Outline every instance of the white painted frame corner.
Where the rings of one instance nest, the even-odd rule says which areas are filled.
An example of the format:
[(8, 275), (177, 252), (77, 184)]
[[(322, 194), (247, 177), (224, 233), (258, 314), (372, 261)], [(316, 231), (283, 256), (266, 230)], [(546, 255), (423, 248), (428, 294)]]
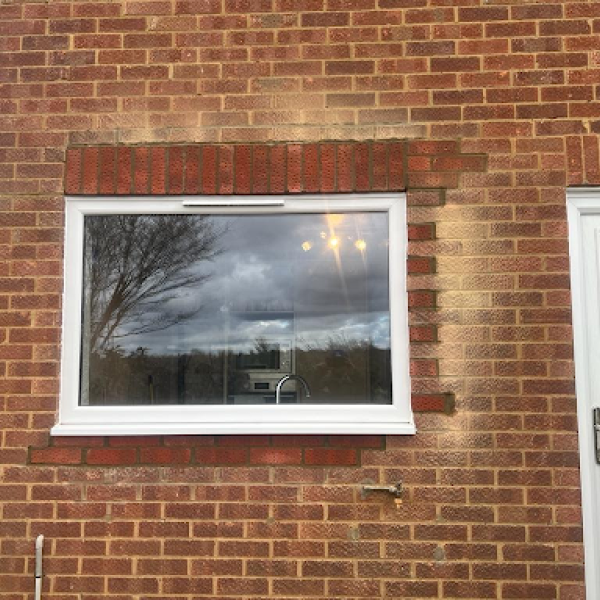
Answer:
[[(406, 274), (407, 234), (405, 193), (387, 194), (364, 194), (281, 196), (268, 197), (269, 203), (257, 201), (257, 196), (235, 196), (235, 202), (223, 202), (223, 197), (66, 197), (65, 270), (60, 406), (58, 422), (50, 432), (55, 435), (124, 435), (181, 434), (415, 434), (415, 428), (410, 401), (409, 349)], [(392, 375), (392, 405), (357, 405), (347, 404), (324, 406), (308, 405), (300, 406), (280, 405), (274, 410), (272, 405), (182, 406), (141, 406), (92, 407), (79, 405), (79, 368), (81, 357), (81, 310), (82, 306), (84, 219), (86, 215), (130, 214), (252, 214), (311, 213), (316, 212), (387, 212), (389, 216), (389, 266)]]
[(588, 359), (590, 346), (588, 329), (585, 320), (587, 306), (584, 267), (584, 258), (586, 250), (583, 246), (583, 217), (587, 215), (600, 215), (600, 188), (567, 188), (567, 212), (569, 232), (569, 241), (575, 369), (576, 379), (577, 410), (583, 521), (586, 597), (591, 598), (600, 598), (600, 569), (596, 568), (600, 561), (600, 515), (593, 509), (596, 483), (595, 443), (593, 436), (593, 421), (591, 411), (591, 390)]

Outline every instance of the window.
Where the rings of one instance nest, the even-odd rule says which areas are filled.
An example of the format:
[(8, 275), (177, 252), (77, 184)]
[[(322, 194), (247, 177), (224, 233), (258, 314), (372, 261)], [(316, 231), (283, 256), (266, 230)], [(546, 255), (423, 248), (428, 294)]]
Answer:
[(60, 417), (54, 434), (353, 433), (414, 433), (410, 404), (405, 274), (405, 199), (397, 194), (333, 196), (125, 198), (67, 198), (66, 220), (64, 328)]

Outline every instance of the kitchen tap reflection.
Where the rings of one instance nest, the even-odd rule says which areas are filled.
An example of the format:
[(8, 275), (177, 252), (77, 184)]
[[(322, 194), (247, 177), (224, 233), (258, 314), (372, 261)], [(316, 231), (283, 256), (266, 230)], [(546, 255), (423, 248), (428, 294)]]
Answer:
[(280, 404), (280, 400), (281, 390), (283, 386), (286, 382), (290, 380), (294, 380), (299, 381), (302, 385), (304, 389), (306, 398), (310, 398), (311, 394), (310, 388), (306, 380), (302, 377), (294, 374), (290, 374), (283, 377), (279, 380), (276, 387), (275, 400), (275, 404)]

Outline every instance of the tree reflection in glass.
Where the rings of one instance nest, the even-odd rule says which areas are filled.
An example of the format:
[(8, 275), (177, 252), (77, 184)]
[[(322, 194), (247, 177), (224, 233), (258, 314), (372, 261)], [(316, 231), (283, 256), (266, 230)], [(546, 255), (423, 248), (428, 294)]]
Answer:
[(181, 215), (131, 215), (85, 216), (84, 300), (81, 375), (81, 404), (94, 405), (183, 404), (274, 404), (276, 384), (286, 375), (298, 375), (308, 383), (310, 398), (293, 379), (282, 386), (281, 403), (342, 404), (391, 403), (388, 237), (387, 213), (349, 213), (343, 214)]

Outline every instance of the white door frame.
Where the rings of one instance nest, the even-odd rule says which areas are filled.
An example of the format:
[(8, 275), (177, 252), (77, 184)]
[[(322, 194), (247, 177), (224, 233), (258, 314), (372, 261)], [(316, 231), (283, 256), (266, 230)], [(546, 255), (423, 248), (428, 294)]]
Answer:
[[(598, 480), (593, 429), (592, 406), (589, 357), (590, 353), (590, 334), (586, 322), (587, 309), (586, 280), (584, 273), (584, 260), (592, 254), (583, 245), (583, 218), (587, 215), (600, 215), (600, 188), (589, 188), (571, 188), (567, 190), (567, 210), (569, 230), (569, 251), (570, 255), (575, 366), (581, 479), (584, 544), (585, 548), (585, 577), (587, 598), (600, 598), (600, 569), (596, 568), (600, 560), (600, 516), (594, 509)], [(600, 407), (600, 398), (595, 402)]]

